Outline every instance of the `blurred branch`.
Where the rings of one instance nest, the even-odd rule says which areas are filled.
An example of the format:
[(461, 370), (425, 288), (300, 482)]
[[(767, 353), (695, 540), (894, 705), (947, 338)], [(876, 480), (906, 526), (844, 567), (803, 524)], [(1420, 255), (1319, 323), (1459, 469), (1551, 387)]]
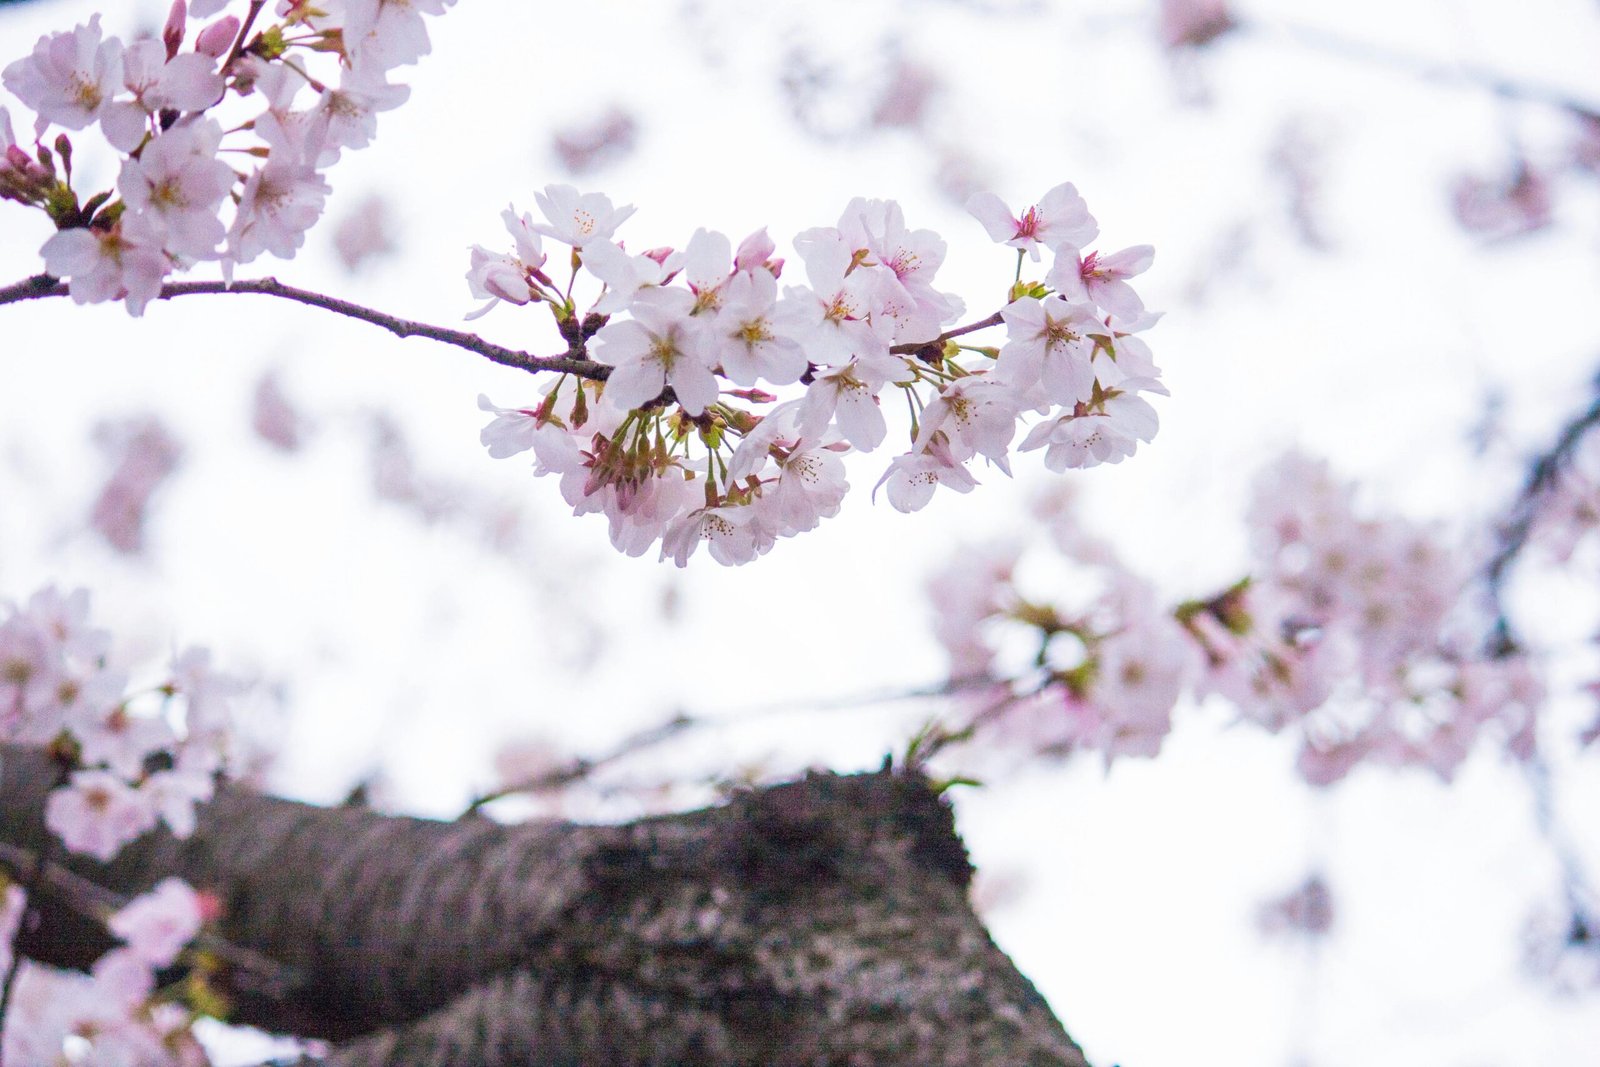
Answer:
[(1580, 117), (1600, 118), (1600, 101), (1585, 101), (1557, 86), (1521, 81), (1483, 67), (1435, 60), (1413, 53), (1347, 37), (1317, 27), (1241, 19), (1233, 25), (1236, 30), (1263, 38), (1282, 40), (1309, 50), (1361, 63), (1400, 71), (1433, 82), (1474, 87), (1506, 100), (1544, 104), (1568, 111)]
[[(470, 333), (404, 319), (351, 302), (283, 284), (271, 277), (233, 282), (170, 282), (163, 285), (158, 299), (167, 300), (182, 296), (210, 294), (250, 294), (270, 296), (305, 304), (375, 325), (402, 338), (422, 337), (478, 354), (496, 363), (532, 373), (554, 371), (603, 382), (611, 368), (587, 358), (582, 343), (572, 345), (565, 356), (542, 357), (496, 345)], [(0, 289), (0, 305), (69, 295), (67, 284), (45, 273)]]
[(1586, 409), (1571, 418), (1562, 428), (1551, 446), (1532, 460), (1522, 487), (1498, 531), (1498, 547), (1484, 568), (1490, 606), (1495, 615), (1490, 649), (1499, 654), (1508, 654), (1518, 647), (1503, 600), (1505, 583), (1508, 572), (1528, 542), (1544, 496), (1558, 484), (1560, 476), (1583, 438), (1600, 423), (1600, 377), (1594, 382), (1595, 394)]

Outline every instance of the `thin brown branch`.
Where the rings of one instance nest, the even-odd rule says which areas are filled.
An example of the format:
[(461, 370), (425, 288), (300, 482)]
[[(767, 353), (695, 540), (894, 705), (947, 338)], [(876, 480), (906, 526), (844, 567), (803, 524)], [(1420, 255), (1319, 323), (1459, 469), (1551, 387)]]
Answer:
[(577, 757), (562, 765), (474, 798), (462, 813), (463, 818), (477, 814), (485, 805), (510, 796), (550, 792), (581, 781), (600, 768), (624, 759), (643, 749), (665, 742), (700, 722), (687, 714), (681, 712), (664, 722), (631, 735), (608, 752), (596, 757)]
[[(170, 282), (163, 285), (158, 299), (167, 300), (182, 296), (209, 294), (253, 294), (280, 298), (315, 307), (375, 325), (402, 338), (422, 337), (468, 351), (500, 364), (534, 373), (551, 371), (603, 382), (611, 368), (587, 358), (582, 347), (571, 347), (565, 356), (542, 357), (496, 345), (468, 332), (413, 321), (330, 296), (284, 284), (270, 277), (232, 282)], [(0, 289), (0, 305), (69, 295), (68, 284), (42, 273)]]
[(1001, 312), (998, 311), (984, 319), (946, 331), (929, 341), (897, 344), (891, 347), (891, 351), (898, 354), (909, 354), (918, 352), (931, 347), (941, 346), (947, 341), (960, 336), (998, 325), (1003, 321)]

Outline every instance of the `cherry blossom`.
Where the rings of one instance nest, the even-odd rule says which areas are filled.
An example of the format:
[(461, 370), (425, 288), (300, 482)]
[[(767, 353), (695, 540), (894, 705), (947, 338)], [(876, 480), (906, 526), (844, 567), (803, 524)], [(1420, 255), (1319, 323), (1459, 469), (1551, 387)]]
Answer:
[(635, 207), (614, 208), (609, 198), (599, 193), (581, 194), (572, 186), (557, 184), (546, 187), (544, 191), (535, 194), (536, 201), (548, 222), (534, 227), (537, 232), (580, 250), (595, 241), (609, 241), (619, 225), (634, 213)]
[(163, 249), (174, 256), (213, 258), (226, 233), (216, 211), (235, 183), (233, 169), (216, 157), (223, 134), (215, 120), (204, 119), (174, 127), (148, 144), (138, 158), (125, 160), (117, 184), (129, 209), (142, 214), (160, 236)]
[(1071, 183), (1063, 183), (1046, 192), (1037, 204), (1029, 207), (1019, 216), (1013, 214), (1003, 201), (993, 193), (983, 192), (974, 195), (967, 202), (967, 210), (983, 224), (992, 239), (1005, 245), (1027, 251), (1035, 262), (1040, 260), (1040, 247), (1053, 248), (1059, 245), (1069, 245), (1075, 248), (1086, 247), (1098, 233), (1098, 225), (1088, 211), (1086, 203)]
[(202, 924), (202, 911), (198, 894), (186, 883), (171, 877), (164, 879), (148, 892), (131, 900), (112, 915), (107, 924), (111, 931), (125, 942), (135, 958), (153, 969), (172, 966), (181, 951), (198, 933)]
[(657, 288), (640, 295), (630, 306), (632, 318), (607, 324), (595, 338), (594, 359), (613, 368), (606, 385), (615, 402), (631, 409), (652, 400), (670, 385), (683, 408), (691, 415), (701, 414), (716, 398), (719, 387), (701, 346), (694, 343), (688, 317), (694, 303), (682, 291)]
[(228, 247), (225, 265), (250, 263), (263, 251), (285, 258), (291, 257), (304, 241), (305, 233), (321, 215), (330, 188), (326, 180), (309, 164), (270, 159), (265, 165), (255, 170), (245, 182), (234, 223), (227, 233)]
[(51, 123), (70, 130), (81, 130), (96, 122), (122, 83), (123, 45), (114, 37), (103, 40), (98, 13), (69, 32), (52, 34), (39, 39), (31, 55), (10, 64), (0, 71), (0, 81), (25, 105), (37, 112), (36, 131), (41, 136)]
[[(129, 44), (123, 55), (123, 80), (125, 88), (133, 93), (133, 100), (118, 99), (107, 104), (101, 119), (103, 130), (113, 146), (125, 152), (136, 150), (149, 132), (150, 116), (163, 110), (200, 112), (222, 97), (225, 80), (215, 69), (215, 57), (202, 53), (185, 53), (169, 57), (161, 41), (146, 39)], [(220, 142), (221, 132), (219, 127), (216, 136)]]
[(75, 772), (66, 786), (52, 792), (47, 799), (45, 813), (47, 826), (71, 850), (107, 862), (128, 843), (154, 827), (157, 818), (142, 795), (117, 774), (99, 769)]
[(126, 215), (109, 230), (78, 228), (62, 230), (51, 236), (40, 249), (47, 271), (59, 277), (69, 277), (72, 301), (82, 304), (122, 298), (132, 316), (140, 316), (149, 302), (157, 297), (171, 264), (163, 249), (164, 237), (147, 214)]
[(970, 473), (954, 459), (942, 441), (935, 441), (922, 450), (896, 457), (875, 488), (887, 486), (886, 495), (891, 505), (901, 512), (918, 511), (929, 502), (936, 488), (942, 484), (962, 493), (970, 491), (977, 483)]
[(1111, 314), (1124, 319), (1137, 319), (1145, 312), (1142, 301), (1126, 280), (1147, 271), (1153, 262), (1154, 248), (1148, 245), (1135, 246), (1103, 257), (1097, 252), (1082, 254), (1070, 246), (1064, 245), (1056, 249), (1057, 261), (1045, 278), (1045, 283), (1055, 288), (1068, 300), (1092, 302)]
[[(1095, 466), (1101, 463), (1116, 463), (1134, 454), (1138, 443), (1152, 440), (1158, 428), (1158, 417), (1153, 406), (1132, 391), (1116, 393), (1101, 401), (1098, 411), (1088, 410), (1066, 413), (1036, 425), (1023, 440), (1019, 450), (1046, 449), (1045, 466), (1054, 471)], [(1144, 382), (1144, 389), (1165, 392), (1158, 382)]]
[(1092, 361), (1099, 344), (1093, 336), (1105, 328), (1091, 310), (1057, 295), (1043, 299), (1023, 296), (1002, 310), (1010, 339), (1000, 351), (994, 372), (997, 378), (1025, 390), (1042, 383), (1046, 396), (1055, 404), (1070, 404), (1092, 400), (1095, 377)]

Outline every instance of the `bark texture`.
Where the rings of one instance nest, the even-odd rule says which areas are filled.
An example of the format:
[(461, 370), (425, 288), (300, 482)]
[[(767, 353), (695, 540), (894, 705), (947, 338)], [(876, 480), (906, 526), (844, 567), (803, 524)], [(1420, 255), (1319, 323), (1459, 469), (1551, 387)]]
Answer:
[[(947, 805), (918, 777), (883, 773), (851, 776), (824, 774), (740, 794), (718, 807), (612, 827), (550, 823), (504, 826), (482, 818), (446, 823), (301, 804), (224, 788), (188, 840), (149, 834), (108, 865), (74, 861), (71, 869), (101, 886), (130, 895), (174, 874), (221, 897), (226, 939), (281, 963), (280, 982), (237, 981), (234, 1018), (266, 1029), (331, 1040), (328, 1067), (625, 1067), (629, 1065), (905, 1065), (909, 1067), (1081, 1067), (1085, 1060), (1034, 989), (992, 942), (966, 901), (971, 872)], [(38, 753), (5, 749), (0, 767), (0, 841), (35, 851), (42, 843), (41, 810), (53, 769)], [(45, 920), (23, 950), (45, 963), (83, 967), (109, 945), (102, 930), (70, 910), (65, 893), (44, 892)]]

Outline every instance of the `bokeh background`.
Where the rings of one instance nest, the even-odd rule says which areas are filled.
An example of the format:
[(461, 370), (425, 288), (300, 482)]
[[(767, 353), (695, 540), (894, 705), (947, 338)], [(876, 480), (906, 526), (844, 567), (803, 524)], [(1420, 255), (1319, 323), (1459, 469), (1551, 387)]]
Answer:
[[(1254, 472), (1291, 447), (1328, 457), (1370, 505), (1482, 536), (1563, 418), (1587, 403), (1600, 355), (1600, 11), (1588, 0), (1357, 0), (1337, 6), (1258, 0), (1233, 5), (980, 0), (476, 2), (431, 22), (435, 53), (404, 75), (413, 97), (334, 170), (328, 215), (297, 259), (252, 270), (426, 321), (453, 326), (474, 306), (463, 280), (470, 244), (505, 245), (499, 211), (560, 180), (640, 207), (621, 233), (634, 246), (683, 245), (698, 225), (739, 236), (766, 225), (778, 240), (834, 220), (851, 196), (892, 197), (951, 246), (939, 280), (980, 315), (1001, 305), (1014, 263), (960, 207), (979, 188), (1025, 204), (1062, 180), (1075, 182), (1101, 224), (1101, 248), (1154, 243), (1158, 258), (1139, 291), (1167, 317), (1149, 336), (1170, 388), (1157, 440), (1124, 465), (1054, 477), (1032, 457), (910, 517), (866, 499), (887, 457), (856, 457), (843, 514), (737, 571), (697, 558), (686, 571), (613, 552), (599, 518), (574, 519), (524, 460), (490, 461), (479, 444), (479, 392), (506, 406), (531, 402), (538, 382), (462, 352), (260, 297), (198, 297), (152, 305), (144, 318), (58, 301), (0, 307), (0, 596), (18, 599), (45, 582), (87, 587), (131, 660), (197, 641), (255, 683), (244, 728), (259, 741), (258, 781), (283, 794), (333, 803), (358, 787), (385, 809), (448, 817), (508, 778), (598, 753), (679, 714), (697, 723), (558, 794), (500, 802), (497, 817), (619, 818), (710, 800), (726, 782), (876, 765), (941, 708), (915, 696), (944, 678), (924, 585), (970, 545), (1026, 535), (1036, 494), (1070, 483), (1088, 525), (1175, 599), (1224, 587), (1246, 569), (1245, 503)], [(1097, 1064), (1591, 1064), (1600, 1045), (1600, 962), (1570, 940), (1559, 849), (1598, 871), (1596, 754), (1570, 742), (1594, 708), (1575, 687), (1594, 672), (1595, 570), (1581, 559), (1563, 573), (1518, 584), (1519, 621), (1554, 655), (1547, 789), (1485, 750), (1452, 782), (1367, 768), (1329, 791), (1298, 783), (1289, 744), (1234, 728), (1223, 706), (1180, 707), (1177, 729), (1156, 761), (1043, 760), (977, 743), (950, 755), (948, 767), (985, 780), (956, 801), (991, 927)], [(0, 59), (90, 16), (89, 2), (39, 0), (0, 7)], [(0, 282), (36, 273), (47, 221), (0, 204)], [(562, 348), (535, 311), (503, 306), (476, 324), (487, 339), (541, 353)], [(1262, 920), (1272, 903), (1314, 879), (1327, 890), (1332, 926), (1319, 933)], [(126, 0), (105, 13), (109, 33), (159, 28), (164, 4)], [(109, 184), (115, 163), (79, 148), (80, 185)], [(257, 1046), (218, 1033), (219, 1063), (247, 1062)]]

